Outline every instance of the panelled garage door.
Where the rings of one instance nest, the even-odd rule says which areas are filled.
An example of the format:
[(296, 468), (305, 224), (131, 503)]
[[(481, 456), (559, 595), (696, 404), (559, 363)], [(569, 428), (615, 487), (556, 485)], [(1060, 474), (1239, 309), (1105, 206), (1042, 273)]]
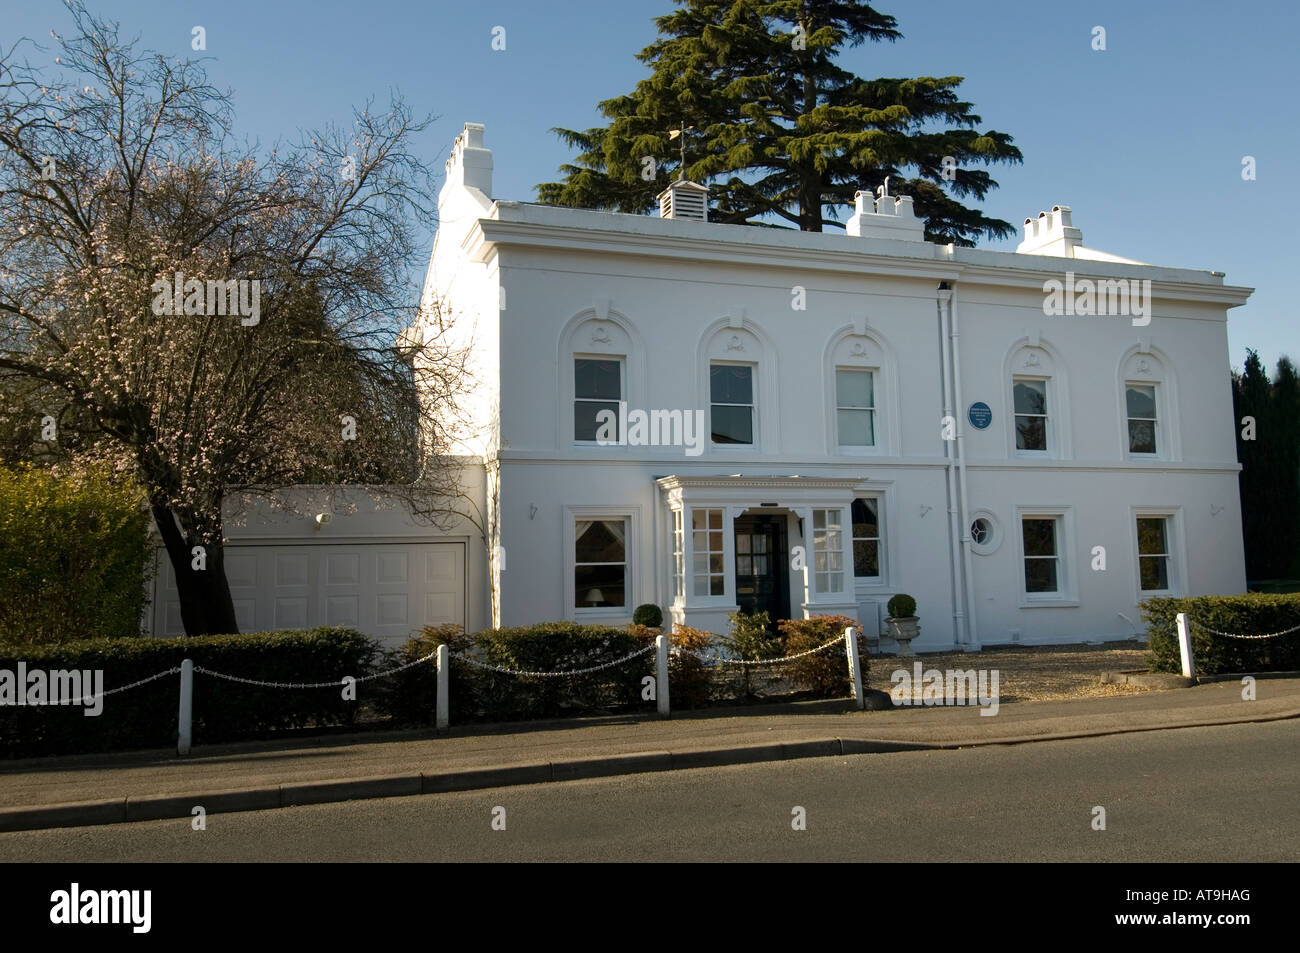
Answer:
[[(457, 542), (386, 544), (297, 544), (229, 545), (226, 550), (226, 571), (241, 632), (248, 632), (335, 625), (353, 628), (397, 645), (422, 626), (451, 622), (465, 625), (465, 544)], [(164, 552), (160, 551), (153, 615), (155, 635), (184, 635), (174, 573)]]

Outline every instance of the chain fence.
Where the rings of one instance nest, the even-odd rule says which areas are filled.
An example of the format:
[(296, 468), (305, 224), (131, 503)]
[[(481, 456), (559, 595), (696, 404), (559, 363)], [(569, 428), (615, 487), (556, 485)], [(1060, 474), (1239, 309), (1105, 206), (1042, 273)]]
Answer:
[(1186, 616), (1187, 621), (1202, 631), (1221, 637), (1244, 640), (1260, 640), (1276, 638), (1300, 631), (1300, 626), (1272, 633), (1251, 635), (1222, 632), (1211, 628), (1200, 623), (1189, 616)]
[[(356, 684), (385, 677), (414, 667), (428, 661), (436, 656), (436, 651), (415, 660), (385, 671), (357, 677), (349, 676), (330, 681), (293, 683), (252, 679), (236, 676), (195, 665), (195, 674), (203, 674), (231, 682), (262, 687), (285, 689), (306, 689), (332, 687), (336, 688), (346, 684), (350, 677)], [(181, 671), (177, 667), (174, 672)]]
[(832, 646), (844, 646), (844, 636), (837, 636), (824, 643), (811, 649), (792, 655), (766, 659), (749, 660), (720, 658), (694, 649), (674, 647), (671, 651), (674, 655), (688, 654), (693, 655), (706, 663), (713, 663), (708, 667), (719, 667), (723, 665), (732, 665), (746, 667), (752, 667), (784, 664), (822, 651)]
[(593, 672), (597, 672), (616, 667), (655, 650), (652, 644), (609, 662), (603, 662), (599, 665), (593, 665), (586, 668), (574, 668), (556, 672), (532, 672), (514, 668), (506, 668), (486, 662), (482, 662), (470, 655), (460, 652), (455, 653), (451, 657), (488, 672), (499, 672), (503, 675), (516, 675), (526, 678), (564, 678), (571, 675), (589, 675)]

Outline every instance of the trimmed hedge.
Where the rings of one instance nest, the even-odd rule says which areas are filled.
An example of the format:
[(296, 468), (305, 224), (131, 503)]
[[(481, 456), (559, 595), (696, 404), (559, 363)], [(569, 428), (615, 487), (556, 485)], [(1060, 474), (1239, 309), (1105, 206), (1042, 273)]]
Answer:
[[(1175, 617), (1181, 611), (1204, 626), (1223, 632), (1251, 635), (1283, 631), (1300, 625), (1300, 594), (1273, 594), (1252, 593), (1238, 596), (1207, 596), (1183, 598), (1152, 598), (1141, 603), (1140, 608), (1147, 627), (1150, 669), (1161, 672), (1180, 672), (1181, 664)], [(1270, 639), (1234, 639), (1215, 636), (1194, 625), (1189, 625), (1196, 671), (1203, 675), (1300, 670), (1300, 631)]]
[[(296, 683), (341, 680), (345, 676), (359, 677), (374, 671), (380, 648), (372, 639), (352, 630), (337, 628), (165, 639), (144, 638), (87, 640), (46, 646), (0, 647), (0, 669), (16, 672), (18, 661), (25, 662), (28, 670), (103, 670), (103, 690), (108, 691), (179, 665), (188, 657), (198, 666), (245, 678)], [(83, 705), (0, 707), (0, 754), (17, 757), (162, 747), (176, 744), (180, 676), (171, 675), (105, 698), (101, 715), (88, 717)], [(360, 705), (368, 700), (373, 682), (356, 685), (357, 702), (342, 700), (343, 686), (294, 690), (248, 686), (203, 674), (195, 674), (193, 743), (208, 744), (257, 736), (276, 729), (351, 724)]]
[(59, 476), (47, 471), (29, 468), (14, 470), (0, 468), (0, 644), (35, 645), (98, 638), (138, 636), (145, 602), (145, 577), (152, 555), (148, 540), (149, 517), (140, 489), (105, 471), (92, 469), (73, 476)]
[[(511, 720), (554, 717), (565, 714), (648, 706), (641, 698), (643, 676), (654, 674), (654, 654), (650, 652), (608, 669), (566, 678), (518, 677), (481, 668), (455, 657), (459, 652), (483, 663), (515, 671), (565, 671), (583, 669), (626, 656), (648, 645), (645, 627), (616, 627), (555, 622), (525, 626), (491, 629), (465, 636), (456, 626), (427, 628), (400, 648), (391, 661), (400, 664), (420, 658), (445, 642), (453, 654), (450, 677), (450, 716), (453, 722), (471, 720)], [(385, 712), (402, 721), (425, 723), (434, 717), (436, 697), (435, 673), (432, 663), (407, 670), (383, 703)]]

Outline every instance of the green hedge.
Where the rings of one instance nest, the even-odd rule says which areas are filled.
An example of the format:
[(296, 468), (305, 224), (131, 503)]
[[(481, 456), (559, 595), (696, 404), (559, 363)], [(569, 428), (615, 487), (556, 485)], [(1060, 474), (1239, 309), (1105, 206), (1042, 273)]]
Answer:
[[(198, 666), (245, 678), (295, 683), (339, 680), (374, 672), (380, 649), (372, 639), (352, 630), (336, 628), (167, 639), (102, 639), (32, 647), (0, 646), (0, 669), (16, 672), (18, 661), (26, 662), (27, 670), (102, 669), (104, 690), (108, 691), (176, 666), (189, 657)], [(164, 747), (176, 743), (180, 675), (169, 676), (104, 698), (102, 714), (88, 718), (81, 705), (24, 707), (0, 706), (0, 754), (13, 757)], [(272, 729), (351, 724), (359, 706), (373, 700), (375, 682), (357, 684), (357, 701), (343, 701), (341, 687), (289, 690), (244, 685), (197, 673), (194, 680), (193, 743), (209, 744), (261, 735)]]
[[(407, 642), (389, 662), (399, 664), (422, 657), (445, 641), (453, 653), (450, 677), (450, 716), (453, 724), (470, 720), (509, 720), (553, 717), (569, 713), (645, 708), (654, 704), (641, 698), (643, 677), (654, 673), (655, 656), (652, 652), (602, 671), (566, 678), (517, 677), (479, 668), (455, 656), (461, 653), (487, 664), (515, 671), (568, 671), (594, 666), (626, 656), (654, 642), (645, 628), (584, 625), (571, 622), (556, 622), (487, 630), (470, 635), (461, 634), (457, 627), (430, 627)], [(396, 677), (382, 704), (389, 715), (403, 721), (425, 723), (432, 719), (436, 701), (435, 673), (432, 664), (417, 666)]]
[(149, 516), (138, 488), (102, 470), (89, 470), (74, 476), (58, 476), (43, 470), (27, 468), (15, 470), (0, 468), (0, 643), (30, 645), (138, 635), (145, 598), (145, 579), (152, 555), (148, 539)]
[[(1273, 594), (1251, 593), (1245, 595), (1147, 599), (1140, 607), (1147, 629), (1150, 667), (1153, 671), (1180, 672), (1181, 664), (1175, 617), (1181, 611), (1203, 625), (1221, 632), (1240, 634), (1262, 634), (1281, 631), (1300, 626), (1300, 594)], [(1276, 638), (1253, 640), (1225, 638), (1213, 635), (1193, 625), (1190, 631), (1196, 670), (1202, 675), (1300, 670), (1300, 631)]]

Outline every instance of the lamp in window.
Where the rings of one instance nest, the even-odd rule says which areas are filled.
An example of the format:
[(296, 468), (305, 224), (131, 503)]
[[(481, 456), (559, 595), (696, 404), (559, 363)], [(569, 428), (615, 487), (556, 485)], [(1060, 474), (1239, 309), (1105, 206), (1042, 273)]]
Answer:
[(591, 588), (585, 595), (584, 600), (588, 606), (598, 606), (605, 603), (605, 597), (599, 588)]

